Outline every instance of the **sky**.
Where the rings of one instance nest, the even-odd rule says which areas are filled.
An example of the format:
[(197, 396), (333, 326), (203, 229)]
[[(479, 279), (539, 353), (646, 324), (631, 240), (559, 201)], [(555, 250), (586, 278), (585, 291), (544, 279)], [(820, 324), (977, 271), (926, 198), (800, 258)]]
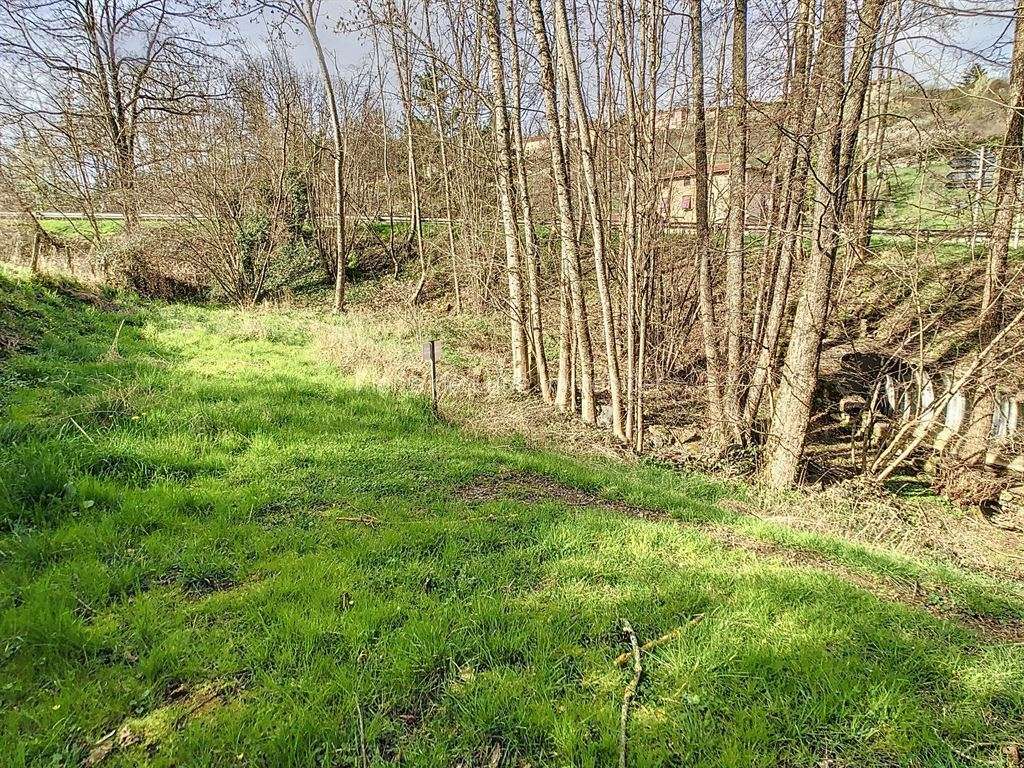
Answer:
[[(966, 0), (960, 6), (962, 15), (952, 16), (942, 27), (916, 31), (900, 44), (900, 67), (928, 85), (948, 85), (956, 83), (970, 64), (979, 59), (970, 52), (979, 52), (983, 58), (980, 63), (993, 75), (1005, 76), (1007, 70), (998, 63), (1007, 61), (1013, 34), (1006, 11), (994, 4), (1001, 0)], [(324, 0), (322, 8), (321, 39), (328, 56), (342, 74), (354, 70), (371, 55), (371, 45), (360, 34), (338, 26), (351, 27), (355, 12), (355, 0)], [(274, 23), (270, 17), (264, 16), (246, 19), (239, 24), (239, 36), (253, 52), (266, 51), (273, 36), (282, 39), (301, 68), (315, 69), (316, 63), (312, 48), (304, 31)], [(992, 16), (979, 16), (976, 10), (991, 10)]]
[[(344, 73), (358, 66), (371, 52), (371, 46), (355, 32), (337, 30), (338, 23), (351, 22), (354, 12), (354, 3), (350, 0), (324, 0), (322, 8), (321, 41), (326, 53), (336, 64), (339, 71)], [(267, 15), (245, 20), (239, 24), (239, 34), (244, 43), (255, 51), (267, 50), (270, 38), (282, 37), (299, 67), (312, 69), (316, 67), (315, 56), (305, 31), (276, 24)]]

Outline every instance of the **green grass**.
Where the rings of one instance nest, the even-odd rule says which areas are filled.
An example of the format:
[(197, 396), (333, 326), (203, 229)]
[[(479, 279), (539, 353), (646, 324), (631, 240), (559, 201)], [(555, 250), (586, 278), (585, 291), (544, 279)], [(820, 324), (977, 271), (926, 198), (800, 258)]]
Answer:
[[(73, 220), (67, 219), (41, 219), (40, 226), (49, 234), (71, 241), (93, 241), (96, 237), (96, 233), (88, 220), (80, 219)], [(96, 222), (100, 241), (121, 234), (124, 228), (123, 221), (118, 219), (101, 219)], [(182, 226), (179, 222), (151, 219), (144, 219), (139, 222), (140, 229), (154, 231), (162, 228)]]
[[(629, 723), (630, 766), (938, 766), (999, 764), (1001, 748), (1024, 737), (1024, 649), (872, 594), (820, 569), (788, 566), (715, 543), (700, 527), (714, 520), (815, 551), (864, 573), (942, 580), (962, 604), (986, 615), (1021, 618), (1021, 601), (991, 582), (731, 517), (715, 504), (728, 490), (714, 482), (653, 467), (573, 459), (470, 438), (432, 417), (425, 401), (356, 388), (322, 360), (303, 313), (244, 314), (226, 309), (148, 305), (125, 300), (105, 309), (81, 303), (57, 284), (0, 278), (4, 323), (25, 317), (16, 352), (0, 363), (0, 749), (3, 765), (80, 765), (92, 744), (127, 720), (147, 724), (147, 739), (109, 754), (102, 766), (357, 766), (360, 712), (371, 764), (482, 765), (500, 744), (506, 765), (607, 766), (617, 761), (619, 706), (628, 674), (611, 663), (625, 647), (618, 622), (627, 617), (645, 642), (703, 613), (707, 617), (644, 659), (644, 678)], [(669, 511), (679, 522), (637, 520), (598, 503), (583, 507), (506, 496), (472, 501), (458, 492), (468, 481), (499, 473), (533, 472), (605, 497)], [(224, 704), (192, 712), (174, 710), (175, 691), (231, 682)], [(379, 520), (374, 526), (343, 520), (365, 516)]]
[[(946, 186), (946, 176), (952, 170), (946, 162), (932, 162), (921, 165), (909, 165), (897, 167), (886, 172), (888, 187), (888, 200), (881, 205), (876, 223), (877, 227), (888, 227), (913, 231), (917, 228), (963, 230), (971, 229), (973, 222), (971, 211), (972, 191), (963, 188)], [(987, 190), (981, 212), (982, 218), (981, 227), (990, 226), (992, 211), (992, 190)]]
[[(85, 220), (43, 219), (40, 224), (49, 234), (68, 239), (80, 239), (91, 240), (95, 236), (91, 223)], [(100, 238), (119, 234), (123, 228), (123, 224), (120, 220), (106, 219), (101, 219), (97, 221)]]

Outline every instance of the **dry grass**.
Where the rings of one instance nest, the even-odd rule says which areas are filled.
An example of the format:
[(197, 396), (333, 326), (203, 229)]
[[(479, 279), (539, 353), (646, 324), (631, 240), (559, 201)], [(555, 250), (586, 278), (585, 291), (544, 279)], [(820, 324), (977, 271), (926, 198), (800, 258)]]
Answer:
[(536, 396), (522, 396), (513, 391), (508, 371), (506, 340), (498, 317), (454, 313), (448, 305), (429, 304), (409, 307), (401, 284), (385, 281), (375, 288), (374, 296), (363, 299), (339, 319), (322, 320), (315, 325), (314, 340), (323, 355), (359, 385), (370, 386), (391, 394), (430, 393), (429, 370), (422, 356), (422, 344), (431, 339), (441, 340), (441, 356), (437, 369), (440, 412), (445, 419), (480, 437), (521, 439), (525, 444), (577, 454), (624, 457), (628, 454), (603, 430), (590, 428), (562, 414)]
[(823, 491), (781, 494), (763, 489), (754, 489), (745, 511), (767, 521), (805, 532), (833, 536), (910, 556), (932, 560), (974, 572), (980, 572), (1024, 584), (1024, 562), (1019, 554), (1024, 551), (1024, 536), (1017, 530), (994, 525), (978, 513), (972, 513), (935, 496), (907, 497), (899, 496), (856, 479), (835, 485)]

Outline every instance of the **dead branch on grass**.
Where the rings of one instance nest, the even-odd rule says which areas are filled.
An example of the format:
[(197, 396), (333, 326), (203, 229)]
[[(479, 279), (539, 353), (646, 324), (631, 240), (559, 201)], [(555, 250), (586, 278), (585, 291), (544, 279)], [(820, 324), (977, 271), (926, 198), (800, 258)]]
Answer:
[(620, 719), (619, 760), (619, 768), (626, 768), (627, 760), (627, 731), (628, 717), (630, 705), (636, 694), (642, 673), (642, 669), (640, 657), (640, 647), (635, 633), (628, 620), (622, 619), (622, 628), (630, 643), (634, 675), (624, 692)]
[[(667, 633), (640, 646), (639, 651), (642, 653), (646, 653), (679, 637), (685, 628), (692, 625), (700, 622), (704, 618), (704, 614), (697, 614), (690, 619), (687, 623), (676, 628)], [(628, 651), (621, 654), (613, 660), (616, 666), (622, 666), (627, 663), (632, 656), (632, 651)]]

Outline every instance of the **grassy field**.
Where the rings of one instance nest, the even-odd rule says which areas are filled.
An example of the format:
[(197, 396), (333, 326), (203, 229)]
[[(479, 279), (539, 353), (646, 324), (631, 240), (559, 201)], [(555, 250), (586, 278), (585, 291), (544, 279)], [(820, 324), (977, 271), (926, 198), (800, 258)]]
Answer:
[(630, 766), (912, 766), (1007, 765), (1006, 750), (1024, 742), (1024, 598), (1012, 586), (763, 524), (728, 510), (736, 490), (652, 466), (590, 461), (530, 451), (519, 443), (475, 440), (434, 417), (425, 401), (357, 387), (324, 361), (305, 312), (249, 313), (213, 308), (150, 305), (54, 283), (0, 277), (0, 579), (0, 761), (6, 766), (295, 766), (402, 765), (608, 766), (618, 761), (620, 705), (632, 672), (612, 661), (628, 648), (619, 622), (627, 618), (643, 642), (682, 629), (642, 658), (643, 678), (627, 725)]
[[(974, 198), (974, 191), (958, 187), (946, 187), (946, 178), (951, 169), (946, 162), (932, 162), (924, 165), (912, 165), (898, 166), (887, 171), (888, 197), (880, 206), (879, 216), (876, 222), (877, 227), (903, 229), (912, 231), (918, 228), (931, 229), (970, 230), (974, 224), (971, 209)], [(982, 229), (990, 226), (993, 208), (994, 191), (987, 188), (980, 212)]]
[[(95, 236), (90, 222), (86, 220), (42, 219), (39, 224), (51, 235), (72, 240), (90, 240)], [(120, 233), (123, 228), (123, 224), (120, 220), (110, 219), (101, 219), (97, 221), (100, 238), (109, 237)]]

